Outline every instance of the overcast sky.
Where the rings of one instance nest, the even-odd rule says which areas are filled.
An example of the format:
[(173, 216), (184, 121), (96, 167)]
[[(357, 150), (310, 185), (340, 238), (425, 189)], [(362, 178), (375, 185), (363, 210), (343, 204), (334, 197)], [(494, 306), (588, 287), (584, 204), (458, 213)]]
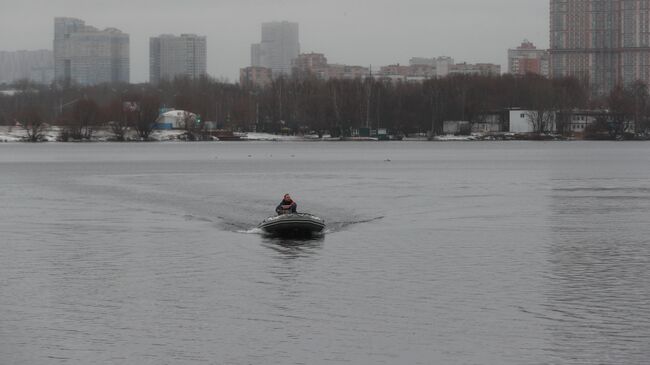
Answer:
[(262, 22), (282, 20), (294, 21), (300, 24), (301, 52), (323, 52), (331, 63), (342, 63), (377, 67), (393, 63), (407, 64), (412, 56), (432, 57), (445, 55), (453, 57), (457, 62), (488, 62), (501, 64), (504, 70), (507, 66), (507, 49), (519, 45), (524, 38), (531, 40), (540, 48), (548, 48), (548, 0), (542, 0), (235, 0), (0, 0), (0, 50), (37, 49), (52, 49), (53, 17), (58, 16), (77, 17), (98, 28), (115, 27), (130, 34), (131, 54), (131, 82), (148, 81), (148, 41), (150, 36), (166, 33), (194, 33), (207, 36), (208, 50), (208, 73), (213, 76), (237, 80), (239, 68), (250, 65), (250, 44), (259, 42)]

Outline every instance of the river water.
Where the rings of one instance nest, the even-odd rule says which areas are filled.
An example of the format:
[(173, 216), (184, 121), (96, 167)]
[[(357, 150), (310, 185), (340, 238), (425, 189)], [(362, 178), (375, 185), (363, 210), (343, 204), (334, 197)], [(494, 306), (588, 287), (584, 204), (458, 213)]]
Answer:
[[(650, 358), (650, 144), (605, 142), (341, 143), (252, 143), (0, 144), (0, 364), (643, 364)], [(326, 235), (309, 241), (283, 241), (262, 236), (254, 227), (272, 212), (285, 192), (291, 192), (300, 210), (315, 213), (329, 222)]]

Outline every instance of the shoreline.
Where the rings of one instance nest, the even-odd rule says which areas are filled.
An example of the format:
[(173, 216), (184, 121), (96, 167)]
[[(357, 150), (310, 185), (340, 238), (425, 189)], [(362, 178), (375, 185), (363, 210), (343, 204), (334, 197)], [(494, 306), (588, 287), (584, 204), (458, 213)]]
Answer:
[(0, 126), (0, 143), (145, 143), (168, 142), (226, 142), (230, 143), (243, 142), (487, 142), (510, 141), (561, 141), (565, 142), (574, 141), (646, 141), (650, 140), (649, 136), (639, 136), (629, 139), (599, 138), (592, 139), (569, 137), (553, 134), (538, 135), (534, 134), (498, 133), (483, 134), (477, 133), (470, 135), (441, 135), (430, 138), (423, 136), (404, 137), (400, 139), (382, 140), (370, 137), (346, 137), (336, 138), (327, 136), (321, 137), (314, 135), (295, 136), (253, 132), (247, 133), (238, 133), (236, 139), (221, 140), (216, 137), (200, 141), (192, 141), (187, 136), (187, 132), (183, 130), (156, 130), (152, 132), (148, 140), (139, 140), (132, 131), (128, 133), (125, 140), (117, 140), (109, 130), (103, 128), (95, 130), (91, 139), (60, 141), (58, 137), (61, 131), (60, 127), (50, 127), (43, 134), (43, 139), (37, 142), (26, 141), (26, 132), (22, 127), (8, 126)]

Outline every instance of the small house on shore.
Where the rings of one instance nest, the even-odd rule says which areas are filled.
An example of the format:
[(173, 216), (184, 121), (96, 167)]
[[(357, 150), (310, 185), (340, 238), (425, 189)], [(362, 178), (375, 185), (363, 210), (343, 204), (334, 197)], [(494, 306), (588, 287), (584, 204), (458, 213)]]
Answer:
[(196, 121), (197, 115), (193, 113), (187, 111), (181, 110), (171, 110), (161, 114), (156, 121), (155, 125), (155, 129), (185, 129), (186, 127), (185, 123), (188, 121)]

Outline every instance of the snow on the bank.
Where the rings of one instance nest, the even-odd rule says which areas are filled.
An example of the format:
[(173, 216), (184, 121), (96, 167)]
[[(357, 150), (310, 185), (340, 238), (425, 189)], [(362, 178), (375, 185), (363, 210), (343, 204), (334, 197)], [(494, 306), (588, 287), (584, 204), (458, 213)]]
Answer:
[(178, 140), (181, 138), (178, 138), (186, 132), (183, 130), (154, 130), (150, 135), (150, 139), (154, 141), (171, 141)]
[[(291, 136), (266, 133), (251, 132), (249, 133), (235, 133), (235, 136), (239, 136), (242, 141), (279, 141), (283, 142), (298, 141), (318, 141), (341, 140), (338, 138), (331, 138), (328, 134), (321, 138), (317, 135)], [(27, 134), (25, 130), (18, 126), (0, 126), (0, 142), (21, 142), (26, 140)], [(185, 130), (154, 130), (150, 135), (150, 140), (155, 141), (183, 141), (187, 140)], [(91, 141), (98, 142), (105, 142), (114, 140), (114, 134), (107, 128), (98, 128), (93, 131)], [(433, 141), (467, 141), (482, 140), (484, 136), (478, 135), (465, 136), (445, 135), (433, 137)], [(43, 140), (49, 142), (56, 142), (62, 128), (55, 126), (51, 126), (43, 133)], [(125, 135), (126, 141), (138, 141), (139, 139), (135, 131), (131, 129)], [(426, 136), (417, 138), (406, 138), (403, 140), (426, 140)]]
[(436, 136), (432, 139), (435, 141), (472, 141), (478, 139), (474, 136), (465, 136), (447, 135), (443, 135), (441, 136)]
[(252, 132), (250, 133), (246, 133), (246, 135), (241, 137), (242, 140), (255, 141), (300, 141), (306, 139), (301, 136), (293, 136), (275, 135), (267, 133), (260, 133)]
[(23, 141), (26, 137), (26, 131), (19, 127), (1, 126), (0, 129), (0, 142), (16, 142)]

